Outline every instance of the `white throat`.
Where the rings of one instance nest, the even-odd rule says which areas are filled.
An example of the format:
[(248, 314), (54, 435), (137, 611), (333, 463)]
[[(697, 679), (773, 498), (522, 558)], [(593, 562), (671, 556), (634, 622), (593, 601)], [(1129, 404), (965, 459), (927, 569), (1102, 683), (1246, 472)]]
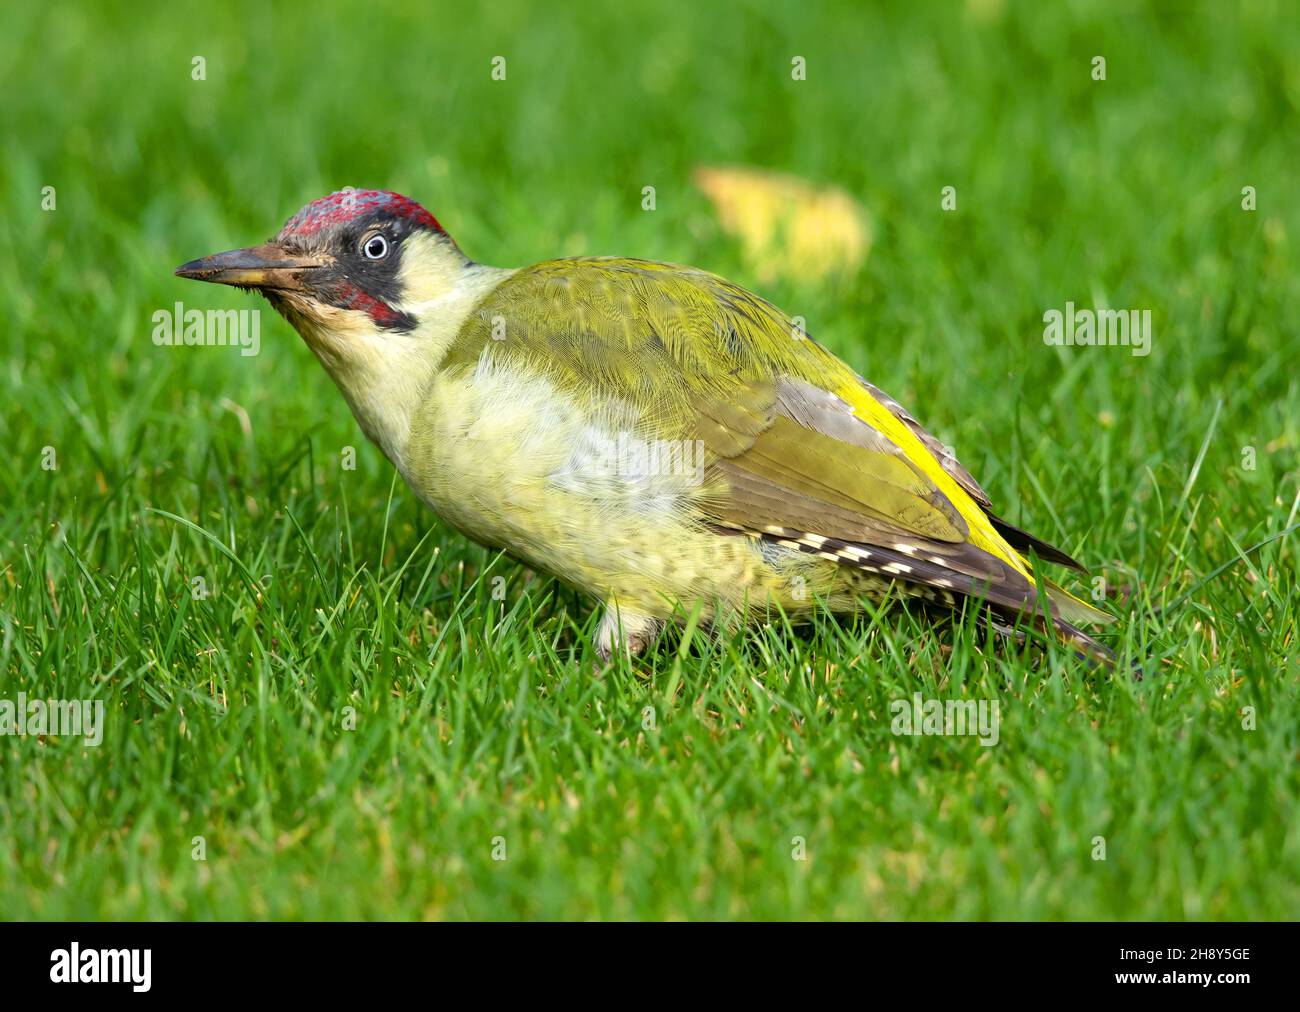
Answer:
[(282, 309), (339, 387), (366, 436), (378, 445), (393, 464), (403, 471), (412, 417), (425, 397), (434, 374), (472, 309), (512, 271), (470, 263), (451, 244), (416, 234), (407, 241), (399, 278), (406, 298), (395, 308), (419, 321), (410, 333), (379, 328), (365, 312), (314, 304), (309, 312), (291, 302)]

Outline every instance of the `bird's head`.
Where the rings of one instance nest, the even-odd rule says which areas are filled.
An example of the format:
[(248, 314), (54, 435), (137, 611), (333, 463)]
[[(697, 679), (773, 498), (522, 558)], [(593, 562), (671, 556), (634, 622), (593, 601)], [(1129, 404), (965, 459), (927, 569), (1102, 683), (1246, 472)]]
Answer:
[(362, 343), (416, 331), (426, 307), (452, 291), (469, 263), (432, 214), (411, 199), (390, 191), (345, 189), (309, 203), (290, 218), (271, 240), (256, 246), (219, 253), (187, 263), (176, 269), (177, 276), (260, 291), (294, 326), (322, 357), (360, 352)]
[(411, 199), (389, 191), (348, 189), (314, 200), (291, 217), (271, 240), (256, 246), (219, 253), (183, 264), (175, 272), (178, 276), (259, 291), (293, 325), (339, 385), (368, 434), (392, 453), (400, 441), (423, 381), (451, 341), (472, 305), (498, 273), (467, 260), (430, 212)]

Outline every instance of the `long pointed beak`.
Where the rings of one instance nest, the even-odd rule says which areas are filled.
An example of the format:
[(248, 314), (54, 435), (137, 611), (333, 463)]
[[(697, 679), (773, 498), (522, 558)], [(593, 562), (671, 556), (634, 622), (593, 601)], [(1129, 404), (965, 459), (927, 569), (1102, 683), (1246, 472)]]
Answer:
[(207, 282), (283, 291), (305, 290), (307, 280), (313, 270), (327, 265), (324, 260), (292, 254), (277, 242), (268, 242), (260, 246), (223, 252), (186, 263), (174, 270), (177, 276)]

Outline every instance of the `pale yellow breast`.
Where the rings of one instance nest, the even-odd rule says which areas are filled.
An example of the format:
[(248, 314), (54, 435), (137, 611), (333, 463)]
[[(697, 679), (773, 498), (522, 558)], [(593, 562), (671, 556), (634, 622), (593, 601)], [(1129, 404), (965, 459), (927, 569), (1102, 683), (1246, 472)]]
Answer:
[(546, 378), (495, 366), (486, 355), (475, 368), (438, 374), (416, 419), (402, 469), (409, 485), (445, 520), (477, 541), (500, 548), (602, 599), (613, 597), (656, 615), (668, 615), (674, 603), (702, 601), (709, 612), (718, 601), (733, 608), (763, 604), (773, 595), (788, 609), (812, 605), (812, 595), (834, 591), (836, 567), (787, 550), (761, 549), (747, 536), (721, 536), (699, 524), (695, 503), (708, 493), (702, 447), (669, 444), (649, 437), (631, 405), (610, 402), (592, 408), (562, 393)]

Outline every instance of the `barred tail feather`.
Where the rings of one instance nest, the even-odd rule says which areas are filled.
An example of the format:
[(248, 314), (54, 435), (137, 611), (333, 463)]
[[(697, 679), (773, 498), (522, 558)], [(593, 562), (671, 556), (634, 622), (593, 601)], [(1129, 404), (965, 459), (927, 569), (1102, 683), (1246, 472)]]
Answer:
[[(954, 605), (954, 595), (974, 599), (999, 612), (1014, 615), (1033, 614), (1042, 610), (1038, 589), (1015, 570), (971, 544), (937, 546), (931, 543), (898, 544), (893, 548), (853, 543), (787, 528), (770, 527), (762, 531), (746, 530), (749, 535), (887, 578), (933, 590), (935, 598)], [(1052, 613), (1050, 620), (1057, 637), (1086, 659), (1109, 667), (1114, 665), (1115, 653), (1071, 623), (1113, 621), (1112, 617), (1085, 603), (1047, 579), (1041, 581)]]

